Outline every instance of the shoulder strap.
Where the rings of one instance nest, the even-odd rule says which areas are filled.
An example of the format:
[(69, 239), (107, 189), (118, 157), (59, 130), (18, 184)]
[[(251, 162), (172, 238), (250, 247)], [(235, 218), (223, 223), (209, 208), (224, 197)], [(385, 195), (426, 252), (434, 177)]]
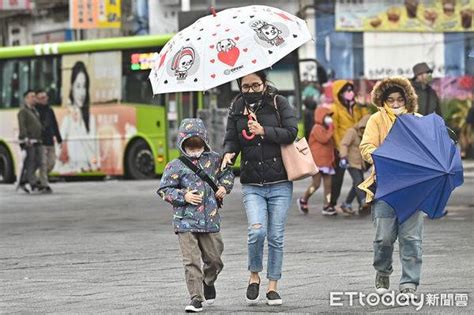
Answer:
[(276, 93), (273, 99), (273, 104), (276, 112), (276, 116), (277, 115), (280, 127), (281, 127), (282, 123), (281, 125), (281, 118), (279, 110), (277, 104), (276, 100), (277, 100), (278, 95)]
[(216, 192), (217, 192), (218, 188), (216, 184), (208, 175), (205, 171), (193, 163), (187, 158), (184, 156), (180, 156), (179, 159), (182, 162), (190, 169), (194, 172), (203, 180), (209, 184), (212, 189)]

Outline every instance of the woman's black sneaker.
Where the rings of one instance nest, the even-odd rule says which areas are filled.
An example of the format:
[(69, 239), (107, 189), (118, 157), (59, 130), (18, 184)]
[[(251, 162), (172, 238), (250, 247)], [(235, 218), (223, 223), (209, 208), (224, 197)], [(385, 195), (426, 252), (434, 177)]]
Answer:
[(203, 280), (204, 297), (206, 301), (207, 305), (208, 303), (209, 305), (214, 303), (216, 297), (216, 293), (215, 286), (213, 285), (207, 285)]
[(270, 305), (282, 305), (282, 300), (279, 294), (275, 291), (270, 291), (266, 293), (267, 300), (267, 304)]
[(190, 303), (190, 304), (185, 307), (185, 311), (189, 313), (193, 313), (200, 312), (203, 310), (202, 303), (203, 302), (196, 298), (193, 298)]
[(250, 283), (248, 286), (246, 294), (246, 300), (249, 305), (252, 305), (257, 303), (259, 299), (259, 291), (260, 283)]

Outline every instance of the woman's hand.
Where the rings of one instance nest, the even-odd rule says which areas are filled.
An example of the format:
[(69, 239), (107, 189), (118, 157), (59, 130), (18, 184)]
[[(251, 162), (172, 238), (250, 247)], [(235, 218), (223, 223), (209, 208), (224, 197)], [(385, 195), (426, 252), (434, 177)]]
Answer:
[(197, 205), (201, 203), (202, 203), (202, 196), (196, 191), (198, 190), (193, 190), (187, 192), (184, 197), (186, 202), (187, 202), (193, 205)]
[(223, 199), (225, 196), (227, 192), (225, 188), (223, 186), (219, 186), (218, 189), (218, 190), (215, 194), (216, 198), (221, 199)]
[(248, 127), (250, 132), (256, 135), (264, 135), (264, 129), (258, 122), (253, 120), (249, 120), (248, 123)]
[(223, 157), (220, 170), (222, 171), (226, 168), (228, 164), (232, 164), (232, 160), (235, 156), (235, 153), (226, 153)]

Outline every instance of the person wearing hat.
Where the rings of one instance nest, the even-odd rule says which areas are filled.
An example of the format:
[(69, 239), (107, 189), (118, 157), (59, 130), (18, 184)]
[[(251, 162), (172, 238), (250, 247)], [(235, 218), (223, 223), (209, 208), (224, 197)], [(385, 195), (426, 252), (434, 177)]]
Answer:
[(429, 67), (426, 62), (422, 62), (415, 65), (413, 68), (414, 77), (412, 81), (412, 85), (418, 97), (418, 112), (422, 115), (426, 115), (430, 114), (434, 112), (442, 117), (442, 113), (440, 107), (440, 101), (438, 96), (433, 88), (428, 84), (431, 80), (431, 74), (433, 71)]
[[(377, 293), (382, 295), (390, 290), (390, 276), (393, 271), (392, 260), (394, 245), (398, 237), (402, 273), (399, 284), (400, 292), (410, 299), (416, 299), (415, 293), (420, 281), (422, 260), (422, 247), (423, 215), (419, 210), (404, 222), (400, 224), (392, 207), (383, 200), (374, 199), (376, 187), (376, 169), (372, 168), (370, 176), (357, 187), (366, 192), (366, 202), (372, 202), (372, 218), (375, 228), (375, 235), (373, 243), (374, 253), (373, 265), (376, 271), (375, 288)], [(403, 77), (390, 77), (376, 83), (371, 94), (373, 104), (377, 106), (378, 112), (372, 115), (367, 122), (363, 136), (359, 146), (362, 157), (366, 162), (373, 164), (372, 153), (383, 144), (397, 117), (401, 115), (414, 115), (421, 116), (417, 112), (417, 96), (409, 80)], [(391, 158), (396, 159), (396, 154)]]

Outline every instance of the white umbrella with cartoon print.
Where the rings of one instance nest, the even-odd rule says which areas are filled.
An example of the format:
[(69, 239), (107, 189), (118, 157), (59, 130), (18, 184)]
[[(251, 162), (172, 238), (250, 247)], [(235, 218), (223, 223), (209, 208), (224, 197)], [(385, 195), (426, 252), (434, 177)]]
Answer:
[(239, 78), (246, 75), (269, 67), (312, 38), (305, 21), (280, 9), (267, 6), (254, 5), (250, 6), (228, 9), (203, 17), (190, 26), (176, 34), (163, 48), (157, 56), (154, 66), (149, 75), (154, 94), (188, 91), (204, 91)]

